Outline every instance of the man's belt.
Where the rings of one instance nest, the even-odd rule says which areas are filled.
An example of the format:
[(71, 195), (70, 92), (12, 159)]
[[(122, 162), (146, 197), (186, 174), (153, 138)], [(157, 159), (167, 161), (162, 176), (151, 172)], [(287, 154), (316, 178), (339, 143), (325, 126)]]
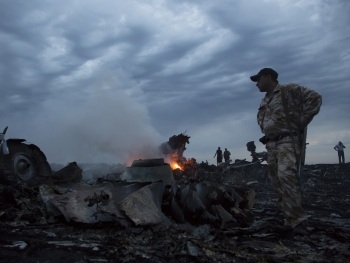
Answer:
[(270, 142), (275, 142), (279, 141), (284, 138), (294, 136), (298, 136), (302, 134), (300, 132), (300, 134), (296, 132), (292, 132), (294, 133), (284, 133), (276, 136), (272, 138), (267, 138), (267, 140), (265, 141)]

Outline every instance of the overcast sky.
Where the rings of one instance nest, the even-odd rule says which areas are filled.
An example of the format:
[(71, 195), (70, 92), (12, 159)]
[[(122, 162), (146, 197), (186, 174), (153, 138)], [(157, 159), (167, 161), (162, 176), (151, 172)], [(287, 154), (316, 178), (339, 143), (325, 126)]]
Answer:
[(184, 132), (191, 137), (184, 157), (215, 163), (214, 154), (218, 146), (230, 149), (233, 159), (251, 158), (246, 148), (247, 141), (255, 141), (258, 151), (266, 150), (258, 140), (262, 135), (256, 120), (257, 110), (263, 95), (249, 78), (263, 67), (272, 67), (278, 72), (280, 83), (294, 82), (315, 90), (323, 96), (323, 104), (320, 112), (309, 126), (306, 164), (336, 163), (338, 157), (333, 147), (340, 139), (345, 145), (345, 160), (350, 159), (350, 0), (191, 0), (75, 0), (65, 1), (43, 0), (0, 0), (0, 73), (1, 85), (0, 130), (8, 126), (7, 138), (23, 138), (41, 148), (50, 163), (89, 162), (123, 163), (134, 158), (157, 158), (154, 150), (171, 136)]

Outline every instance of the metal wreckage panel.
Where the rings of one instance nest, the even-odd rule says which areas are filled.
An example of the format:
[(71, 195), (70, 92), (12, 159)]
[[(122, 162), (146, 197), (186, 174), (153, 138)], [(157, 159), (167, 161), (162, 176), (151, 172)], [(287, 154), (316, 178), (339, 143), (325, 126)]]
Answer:
[[(247, 226), (253, 221), (253, 215), (249, 212), (255, 201), (255, 194), (253, 190), (241, 190), (242, 194), (237, 193), (233, 187), (225, 186), (214, 186), (201, 183), (193, 183), (184, 185), (176, 184), (169, 166), (168, 170), (164, 164), (159, 166), (141, 167), (131, 167), (127, 172), (133, 182), (107, 182), (87, 187), (65, 188), (56, 186), (40, 185), (40, 196), (45, 205), (48, 212), (54, 216), (63, 215), (67, 222), (72, 222), (91, 224), (101, 222), (116, 222), (123, 226), (141, 226), (161, 224), (168, 224), (169, 217), (178, 223), (205, 224), (209, 223), (222, 226), (228, 224), (232, 225)], [(163, 176), (165, 182), (160, 180)]]
[(44, 202), (49, 213), (53, 214), (57, 216), (61, 213), (67, 222), (73, 221), (79, 223), (85, 223), (89, 224), (101, 222), (117, 222), (124, 226), (129, 225), (133, 222), (136, 225), (145, 225), (161, 223), (164, 219), (164, 215), (162, 214), (160, 205), (163, 193), (159, 190), (163, 188), (163, 182), (155, 183), (132, 183), (128, 184), (122, 183), (118, 183), (114, 184), (110, 183), (75, 189), (71, 188), (60, 188), (58, 191), (57, 187), (45, 185), (40, 186), (40, 197)]
[(188, 185), (184, 185), (174, 184), (168, 187), (168, 189), (164, 195), (166, 201), (163, 203), (164, 211), (168, 214), (178, 223), (188, 222), (192, 224), (212, 224), (220, 226), (229, 225), (247, 226), (253, 222), (253, 215), (249, 211), (255, 201), (255, 192), (252, 190), (242, 190), (246, 196), (242, 197), (233, 188), (228, 186), (216, 186), (203, 183), (193, 183)]
[(247, 225), (252, 219), (252, 215), (249, 211), (254, 201), (255, 196), (254, 191), (247, 191), (249, 199), (243, 199), (232, 187), (217, 187), (200, 183), (182, 186), (177, 184), (167, 185), (161, 182), (141, 183), (111, 183), (75, 189), (44, 185), (40, 186), (40, 196), (46, 207), (48, 213), (55, 216), (63, 215), (67, 222), (74, 221), (72, 222), (91, 224), (101, 222), (117, 222), (123, 226), (134, 225), (153, 225), (162, 223), (167, 224), (168, 217), (172, 218), (175, 222), (180, 223), (188, 222), (194, 224), (204, 224), (208, 223), (218, 225), (232, 224), (237, 225)]

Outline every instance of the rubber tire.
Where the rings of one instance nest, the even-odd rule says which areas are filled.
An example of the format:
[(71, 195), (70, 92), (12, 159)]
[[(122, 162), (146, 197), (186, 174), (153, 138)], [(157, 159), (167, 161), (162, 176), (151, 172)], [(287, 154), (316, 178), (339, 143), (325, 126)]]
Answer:
[(32, 144), (26, 144), (21, 142), (15, 141), (8, 141), (8, 145), (10, 154), (6, 156), (3, 156), (2, 160), (1, 169), (0, 169), (5, 177), (5, 181), (12, 185), (16, 185), (18, 182), (23, 181), (31, 185), (39, 185), (45, 182), (52, 175), (52, 171), (50, 166), (43, 152), (36, 145)]

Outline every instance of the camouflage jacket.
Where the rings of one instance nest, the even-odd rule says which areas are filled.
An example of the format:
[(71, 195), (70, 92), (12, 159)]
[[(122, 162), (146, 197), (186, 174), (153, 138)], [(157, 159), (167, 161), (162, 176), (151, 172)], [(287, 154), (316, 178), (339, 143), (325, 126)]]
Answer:
[[(319, 112), (322, 102), (322, 98), (320, 94), (312, 90), (297, 84), (290, 83), (282, 85), (278, 84), (273, 92), (274, 93), (270, 96), (265, 95), (260, 105), (257, 116), (258, 123), (263, 133), (269, 138), (273, 138), (284, 133), (291, 133), (290, 126), (293, 132), (303, 131), (313, 118)], [(287, 106), (285, 110), (282, 98), (282, 92), (284, 95)], [(286, 116), (286, 110), (288, 115), (289, 125)]]

